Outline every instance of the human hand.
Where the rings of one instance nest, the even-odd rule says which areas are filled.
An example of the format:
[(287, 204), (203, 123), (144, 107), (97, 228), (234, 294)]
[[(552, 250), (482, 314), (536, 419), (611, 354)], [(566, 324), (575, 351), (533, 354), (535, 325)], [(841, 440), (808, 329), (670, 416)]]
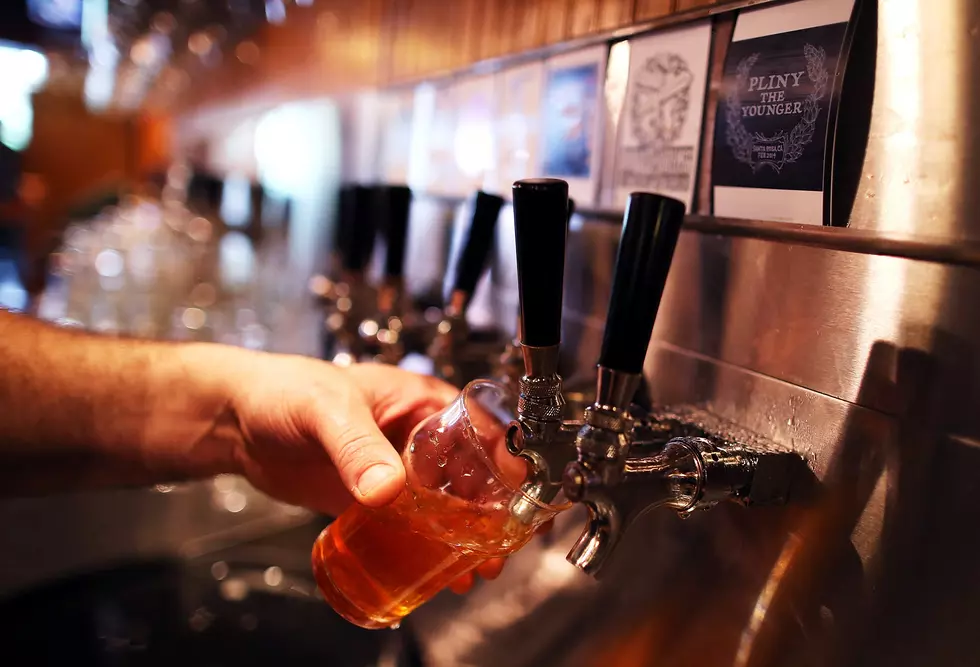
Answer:
[[(448, 405), (458, 394), (458, 389), (435, 378), (418, 375), (391, 366), (368, 364), (341, 367), (307, 358), (257, 354), (235, 372), (239, 377), (230, 407), (241, 434), (242, 444), (235, 449), (236, 467), (256, 487), (279, 500), (337, 516), (354, 500), (368, 506), (381, 506), (394, 500), (405, 485), (405, 472), (398, 450), (405, 445), (413, 428), (426, 417)], [(504, 559), (491, 559), (477, 568), (476, 573), (489, 580), (497, 577), (504, 566)], [(449, 586), (456, 593), (466, 592), (474, 583), (474, 576), (471, 572)]]
[(364, 364), (342, 367), (304, 357), (253, 354), (243, 368), (236, 370), (237, 387), (233, 389), (231, 407), (243, 441), (234, 453), (238, 470), (259, 489), (280, 500), (337, 516), (354, 500), (375, 508), (393, 501), (404, 486), (405, 472), (399, 453), (414, 425), (450, 402), (459, 392), (453, 387), (434, 378), (413, 374), (391, 366)]

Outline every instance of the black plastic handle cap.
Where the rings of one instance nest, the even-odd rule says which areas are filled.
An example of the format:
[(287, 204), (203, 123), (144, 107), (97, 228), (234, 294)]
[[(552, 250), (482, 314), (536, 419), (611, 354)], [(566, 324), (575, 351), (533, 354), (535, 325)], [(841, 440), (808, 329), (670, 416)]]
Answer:
[(367, 186), (357, 185), (351, 187), (349, 208), (348, 212), (350, 229), (349, 234), (349, 242), (342, 258), (344, 267), (347, 271), (356, 272), (363, 271), (370, 259), (374, 246), (377, 228), (375, 198), (376, 194), (375, 189)]
[(568, 221), (568, 183), (555, 179), (527, 179), (513, 184), (513, 199), (521, 319), (522, 325), (520, 335), (522, 345), (536, 347), (558, 345), (560, 341), (564, 263)]
[(353, 185), (344, 185), (339, 189), (337, 198), (336, 217), (333, 241), (333, 249), (342, 262), (346, 263), (344, 259), (349, 251), (353, 217)]
[(640, 373), (664, 290), (674, 251), (684, 219), (685, 205), (676, 199), (648, 193), (633, 193), (629, 197), (622, 230), (599, 362), (604, 367), (627, 373)]
[(492, 248), (497, 221), (504, 202), (503, 197), (479, 191), (475, 195), (471, 220), (455, 269), (454, 291), (459, 291), (471, 296), (475, 290), (478, 282), (484, 271)]
[(378, 218), (384, 226), (386, 247), (385, 262), (385, 276), (389, 278), (402, 278), (403, 272), (412, 197), (412, 192), (407, 186), (399, 185), (380, 186), (378, 194), (380, 209)]

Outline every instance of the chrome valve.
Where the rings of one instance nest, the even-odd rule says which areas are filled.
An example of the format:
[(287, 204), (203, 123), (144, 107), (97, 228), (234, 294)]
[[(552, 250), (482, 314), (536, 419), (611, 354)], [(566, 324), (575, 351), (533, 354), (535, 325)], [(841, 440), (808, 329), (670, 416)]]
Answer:
[(385, 243), (384, 270), (382, 280), (377, 290), (374, 313), (359, 322), (357, 331), (361, 349), (360, 356), (391, 364), (397, 364), (406, 353), (402, 337), (404, 313), (403, 294), (403, 270), (412, 197), (412, 191), (405, 185), (387, 185), (374, 188), (375, 198), (373, 212), (380, 226)]
[(428, 352), (434, 362), (434, 375), (461, 387), (469, 380), (486, 375), (493, 349), (498, 345), (498, 338), (494, 333), (489, 340), (470, 330), (466, 320), (466, 312), (480, 279), (485, 271), (493, 244), (497, 221), (504, 200), (498, 196), (478, 190), (472, 203), (472, 215), (454, 269), (451, 291)]
[(558, 368), (563, 267), (566, 232), (567, 186), (561, 181), (542, 179), (514, 183), (514, 199), (521, 309), (521, 345), (526, 371), (519, 381), (518, 419), (508, 427), (509, 450), (528, 459), (533, 472), (528, 488), (542, 489), (543, 500), (552, 500), (562, 490), (569, 501), (584, 503), (591, 513), (588, 525), (568, 556), (569, 561), (588, 573), (596, 575), (631, 522), (653, 508), (669, 507), (683, 515), (727, 500), (746, 502), (777, 502), (787, 495), (778, 490), (789, 454), (758, 452), (702, 434), (674, 436), (675, 423), (636, 423), (631, 413), (633, 399), (643, 380), (643, 364), (684, 215), (684, 206), (675, 200), (647, 193), (632, 193), (626, 211), (598, 367), (594, 403), (583, 410), (579, 420), (563, 419), (565, 403)]
[(320, 275), (311, 282), (310, 288), (314, 296), (324, 305), (323, 358), (341, 363), (357, 361), (364, 353), (359, 331), (361, 323), (371, 316), (378, 292), (365, 279), (366, 269), (374, 248), (377, 229), (376, 196), (375, 188), (362, 185), (352, 185), (343, 187), (339, 194), (339, 207), (335, 241), (335, 260), (339, 267), (332, 279)]

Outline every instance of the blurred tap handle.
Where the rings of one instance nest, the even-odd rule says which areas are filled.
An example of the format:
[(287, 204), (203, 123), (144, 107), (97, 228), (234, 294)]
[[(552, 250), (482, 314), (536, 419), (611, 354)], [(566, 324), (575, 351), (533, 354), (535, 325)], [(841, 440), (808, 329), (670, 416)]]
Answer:
[[(337, 194), (335, 213), (335, 223), (333, 231), (332, 246), (331, 251), (336, 260), (342, 267), (346, 267), (345, 257), (349, 246), (352, 227), (352, 209), (353, 185), (345, 184), (340, 187)], [(334, 271), (337, 268), (335, 264)]]
[(625, 214), (599, 361), (601, 367), (635, 375), (641, 371), (657, 313), (659, 308), (685, 212), (684, 204), (677, 200), (654, 194), (639, 192), (630, 194)]
[(402, 185), (387, 185), (378, 187), (379, 221), (384, 227), (384, 232), (386, 247), (384, 272), (387, 279), (401, 279), (403, 275), (404, 263), (412, 198), (412, 193), (409, 187)]
[(352, 185), (342, 223), (349, 226), (346, 234), (347, 242), (341, 250), (343, 268), (350, 273), (361, 273), (365, 269), (373, 251), (377, 226), (375, 206), (376, 189), (371, 187), (362, 185)]
[(568, 200), (568, 204), (567, 223), (570, 225), (572, 219), (576, 211), (576, 205), (574, 199), (570, 198)]
[(504, 202), (502, 197), (478, 190), (475, 196), (472, 207), (472, 216), (460, 254), (455, 267), (455, 277), (453, 285), (453, 295), (460, 294), (464, 297), (463, 310), (475, 291), (478, 282), (485, 270), (493, 244), (497, 221)]
[(560, 341), (564, 263), (569, 211), (567, 182), (555, 179), (529, 179), (514, 182), (513, 197), (521, 321), (520, 337), (522, 345), (530, 347), (544, 347), (557, 346)]

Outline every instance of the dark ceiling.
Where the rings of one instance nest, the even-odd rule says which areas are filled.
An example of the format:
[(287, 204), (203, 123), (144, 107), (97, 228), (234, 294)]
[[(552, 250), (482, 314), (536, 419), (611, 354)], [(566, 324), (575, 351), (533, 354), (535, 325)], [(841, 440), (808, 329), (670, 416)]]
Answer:
[(234, 43), (250, 34), (266, 20), (265, 0), (110, 0), (110, 30), (121, 53), (141, 36), (164, 27), (173, 26), (170, 36), (174, 56), (178, 57), (187, 50), (189, 37), (198, 32), (205, 31), (219, 37), (223, 44)]
[[(106, 66), (106, 50), (110, 51), (110, 77), (115, 79), (115, 90), (103, 108), (131, 111), (145, 103), (148, 97), (158, 101), (178, 97), (181, 85), (186, 87), (191, 79), (235, 53), (236, 46), (249, 37), (270, 18), (268, 11), (282, 10), (296, 0), (106, 0), (108, 20), (105, 41), (97, 48), (82, 44), (80, 29), (56, 30), (42, 27), (28, 17), (28, 0), (0, 0), (0, 40), (12, 41), (43, 49), (58, 60), (61, 71), (70, 72), (76, 78), (99, 66)], [(83, 0), (36, 0), (38, 7), (47, 2), (62, 3), (65, 8)]]

